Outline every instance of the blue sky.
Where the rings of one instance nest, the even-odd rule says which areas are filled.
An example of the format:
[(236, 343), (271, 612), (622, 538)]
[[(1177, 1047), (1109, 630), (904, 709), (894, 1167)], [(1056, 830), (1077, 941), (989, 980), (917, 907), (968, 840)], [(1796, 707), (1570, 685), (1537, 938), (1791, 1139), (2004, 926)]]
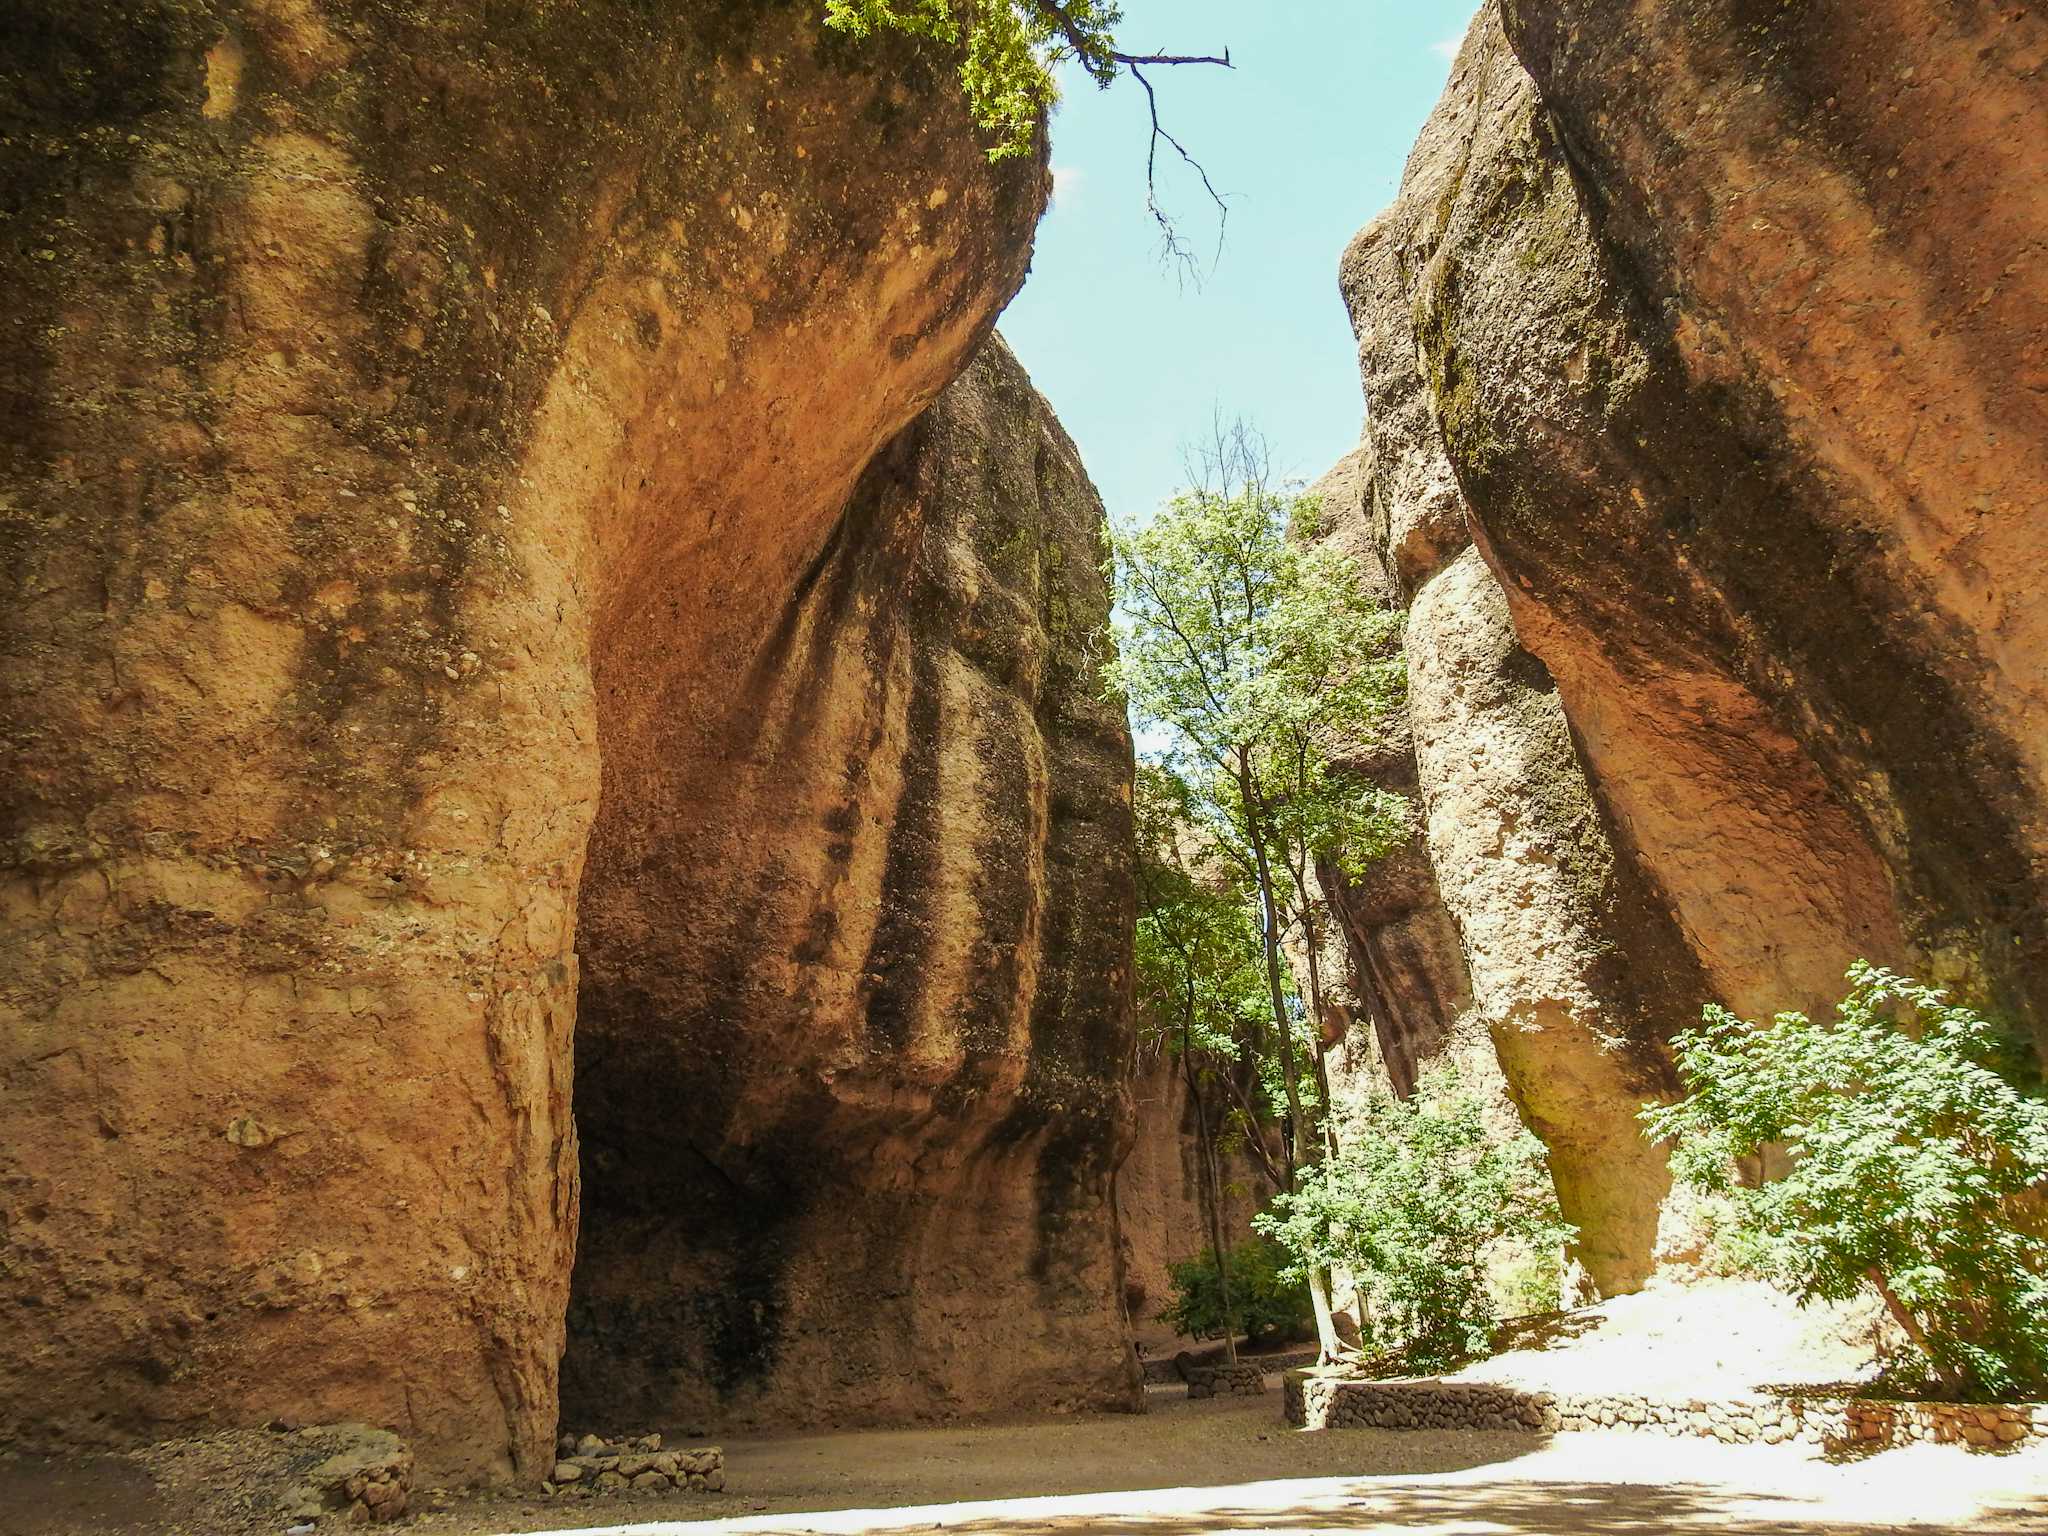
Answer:
[(1216, 220), (1198, 184), (1181, 175), (1162, 180), (1168, 201), (1204, 260), (1202, 286), (1186, 286), (1159, 260), (1157, 231), (1144, 207), (1144, 160), (1149, 128), (1142, 89), (1125, 79), (1106, 92), (1071, 79), (1053, 125), (1054, 205), (1040, 227), (1032, 274), (1000, 327), (1073, 436), (1113, 516), (1142, 515), (1181, 486), (1184, 445), (1204, 431), (1214, 412), (1245, 415), (1267, 434), (1280, 472), (1312, 480), (1357, 442), (1363, 407), (1352, 339), (1336, 285), (1337, 259), (1351, 235), (1394, 197), (1407, 151), (1440, 91), (1477, 0), (1126, 0), (1118, 44), (1127, 51), (1215, 52), (1229, 46), (1236, 69), (1153, 69), (1164, 123), (1206, 166), (1231, 207), (1221, 258), (1212, 265)]

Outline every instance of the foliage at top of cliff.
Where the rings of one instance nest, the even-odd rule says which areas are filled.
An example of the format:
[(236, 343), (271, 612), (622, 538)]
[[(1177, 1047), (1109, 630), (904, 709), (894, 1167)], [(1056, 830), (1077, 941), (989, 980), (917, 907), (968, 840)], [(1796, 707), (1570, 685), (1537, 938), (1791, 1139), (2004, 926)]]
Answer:
[(1067, 58), (1076, 58), (1099, 84), (1107, 85), (1119, 71), (1111, 31), (1121, 18), (1120, 7), (1100, 0), (1002, 0), (958, 6), (951, 0), (826, 0), (826, 26), (860, 39), (882, 30), (894, 30), (964, 50), (960, 79), (977, 122), (998, 136), (988, 155), (992, 162), (1028, 153), (1040, 122), (1058, 97), (1053, 71)]
[[(2005, 1396), (2048, 1388), (2048, 1242), (2039, 1200), (2048, 1187), (2048, 1104), (1992, 1070), (2003, 1043), (1987, 1021), (1935, 989), (1860, 961), (1849, 970), (1850, 990), (1829, 1022), (1788, 1011), (1762, 1029), (1709, 1005), (1701, 1028), (1677, 1036), (1672, 1047), (1689, 1097), (1643, 1113), (1652, 1135), (1676, 1141), (1673, 1169), (1682, 1180), (1727, 1199), (1736, 1218), (1730, 1246), (1738, 1263), (1807, 1300), (1845, 1301), (1867, 1285), (1876, 1290), (1951, 1395)], [(1783, 1175), (1752, 1189), (1736, 1182), (1735, 1162), (1781, 1145), (1791, 1166)]]

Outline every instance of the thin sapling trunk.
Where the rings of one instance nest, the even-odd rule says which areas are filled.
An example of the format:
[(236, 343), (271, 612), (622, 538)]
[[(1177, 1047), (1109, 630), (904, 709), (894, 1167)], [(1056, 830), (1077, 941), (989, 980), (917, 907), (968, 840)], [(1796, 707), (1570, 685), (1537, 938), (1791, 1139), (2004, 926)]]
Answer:
[[(1199, 1166), (1198, 1183), (1205, 1210), (1211, 1247), (1216, 1262), (1219, 1299), (1224, 1322), (1224, 1341), (1227, 1362), (1234, 1367), (1238, 1362), (1236, 1346), (1236, 1319), (1231, 1302), (1228, 1261), (1221, 1216), (1219, 1182), (1206, 1107), (1194, 1068), (1189, 1020), (1184, 1014), (1182, 1028), (1182, 1058), (1183, 1074), (1196, 1116)], [(1191, 998), (1187, 1010), (1193, 1012)]]

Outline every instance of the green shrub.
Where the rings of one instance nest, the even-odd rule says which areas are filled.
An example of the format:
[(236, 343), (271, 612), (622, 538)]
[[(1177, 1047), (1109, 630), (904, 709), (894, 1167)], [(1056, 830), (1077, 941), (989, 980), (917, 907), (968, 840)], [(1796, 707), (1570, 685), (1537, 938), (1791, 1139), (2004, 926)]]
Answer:
[[(1851, 990), (1827, 1024), (1786, 1012), (1762, 1030), (1710, 1005), (1701, 1026), (1672, 1042), (1688, 1098), (1642, 1113), (1651, 1135), (1674, 1142), (1674, 1175), (1729, 1202), (1728, 1252), (1739, 1266), (1785, 1287), (1800, 1300), (1846, 1300), (1865, 1287), (1874, 1288), (1948, 1394), (1996, 1397), (2048, 1389), (2048, 1250), (2041, 1197), (2048, 1188), (2048, 1105), (1991, 1069), (2005, 1043), (1984, 1019), (1931, 988), (1859, 961), (1847, 972)], [(1789, 1171), (1753, 1189), (1738, 1183), (1734, 1162), (1782, 1145)]]
[(1399, 1353), (1410, 1370), (1448, 1369), (1489, 1350), (1498, 1313), (1487, 1275), (1492, 1262), (1510, 1249), (1539, 1252), (1560, 1245), (1574, 1233), (1559, 1215), (1540, 1144), (1524, 1130), (1506, 1136), (1488, 1130), (1482, 1106), (1447, 1064), (1426, 1073), (1412, 1101), (1378, 1090), (1348, 1119), (1339, 1156), (1303, 1171), (1297, 1193), (1276, 1197), (1272, 1211), (1255, 1219), (1255, 1226), (1279, 1240), (1297, 1269), (1318, 1263), (1349, 1270), (1360, 1294), (1369, 1345), (1380, 1353)]
[[(1314, 1321), (1307, 1290), (1299, 1278), (1288, 1278), (1286, 1255), (1270, 1240), (1255, 1236), (1230, 1251), (1228, 1268), (1231, 1308), (1237, 1331), (1253, 1343), (1294, 1340), (1312, 1335)], [(1200, 1257), (1168, 1266), (1175, 1298), (1158, 1316), (1182, 1336), (1200, 1339), (1223, 1337), (1225, 1321), (1213, 1248), (1204, 1250)]]
[(1554, 1312), (1559, 1309), (1563, 1283), (1562, 1246), (1552, 1244), (1542, 1248), (1526, 1248), (1502, 1255), (1491, 1267), (1491, 1291), (1503, 1314), (1509, 1318)]

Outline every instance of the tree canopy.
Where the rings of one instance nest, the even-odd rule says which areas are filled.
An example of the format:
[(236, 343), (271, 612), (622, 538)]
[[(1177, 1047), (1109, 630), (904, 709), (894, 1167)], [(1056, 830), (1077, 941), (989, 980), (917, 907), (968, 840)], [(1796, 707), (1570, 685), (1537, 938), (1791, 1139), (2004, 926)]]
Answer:
[(1153, 762), (1138, 765), (1134, 801), (1138, 846), (1137, 989), (1140, 1019), (1162, 1037), (1177, 1037), (1185, 1019), (1193, 1048), (1231, 1058), (1239, 1052), (1247, 1032), (1259, 1028), (1265, 1003), (1259, 965), (1259, 943), (1242, 874), (1214, 855), (1192, 827), (1188, 786), (1170, 770)]
[[(1294, 535), (1319, 513), (1314, 498), (1270, 487), (1255, 439), (1242, 428), (1220, 438), (1199, 485), (1176, 497), (1142, 525), (1112, 528), (1111, 571), (1119, 619), (1119, 649), (1104, 671), (1106, 684), (1128, 702), (1149, 766), (1171, 790), (1171, 815), (1213, 868), (1212, 882), (1233, 886), (1251, 901), (1270, 1027), (1261, 1060), (1277, 1058), (1288, 1132), (1282, 1187), (1293, 1188), (1299, 1166), (1315, 1161), (1327, 1136), (1301, 1070), (1304, 1037), (1321, 1079), (1320, 996), (1313, 996), (1306, 1021), (1283, 973), (1282, 946), (1290, 932), (1300, 935), (1316, 994), (1318, 858), (1353, 868), (1388, 851), (1406, 832), (1406, 802), (1342, 763), (1339, 748), (1373, 736), (1402, 699), (1406, 673), (1397, 647), (1401, 616), (1380, 607), (1347, 557)], [(1325, 1285), (1312, 1271), (1310, 1285), (1325, 1355), (1337, 1351)]]
[(1340, 751), (1381, 728), (1405, 697), (1405, 668), (1397, 644), (1403, 616), (1374, 602), (1353, 561), (1328, 547), (1290, 535), (1290, 528), (1312, 523), (1320, 511), (1312, 496), (1273, 490), (1237, 461), (1218, 470), (1216, 486), (1187, 491), (1143, 525), (1113, 530), (1113, 570), (1120, 624), (1108, 681), (1128, 700), (1147, 754), (1180, 785), (1177, 810), (1246, 887), (1260, 893), (1264, 860), (1283, 923), (1310, 895), (1309, 868), (1318, 856), (1354, 872), (1398, 844), (1407, 827), (1407, 802), (1344, 765)]
[(1401, 1352), (1409, 1369), (1450, 1369), (1489, 1349), (1497, 1316), (1487, 1282), (1487, 1263), (1504, 1244), (1517, 1243), (1537, 1252), (1555, 1248), (1574, 1234), (1559, 1214), (1540, 1142), (1520, 1127), (1507, 1135), (1489, 1130), (1481, 1103), (1446, 1065), (1427, 1071), (1413, 1100), (1405, 1101), (1378, 1087), (1358, 1106), (1336, 1155), (1306, 1171), (1296, 1192), (1281, 1195), (1255, 1224), (1306, 1265), (1340, 1266), (1350, 1271), (1362, 1297), (1362, 1320), (1379, 1348)]

